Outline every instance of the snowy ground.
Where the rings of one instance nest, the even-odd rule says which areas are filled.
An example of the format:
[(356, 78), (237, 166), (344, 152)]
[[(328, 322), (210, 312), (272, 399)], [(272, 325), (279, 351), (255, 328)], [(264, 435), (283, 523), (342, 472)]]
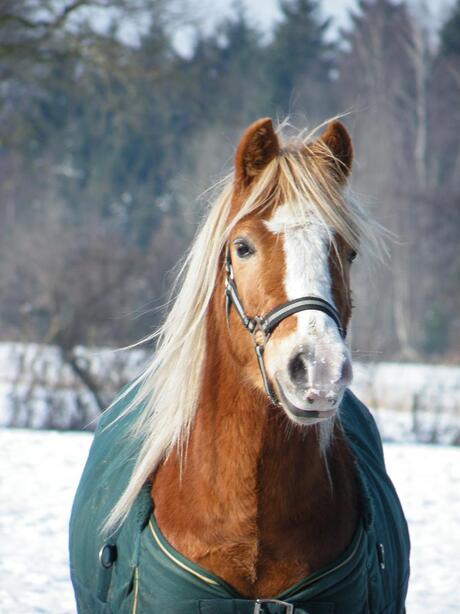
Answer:
[[(32, 613), (67, 614), (75, 611), (67, 564), (67, 523), (72, 499), (91, 441), (91, 435), (83, 433), (66, 433), (0, 429), (0, 614), (27, 614)], [(385, 444), (388, 469), (398, 490), (409, 521), (413, 546), (412, 555), (412, 576), (407, 607), (408, 614), (447, 614), (460, 612), (460, 448), (407, 444)]]
[(51, 614), (60, 614), (76, 612), (68, 572), (67, 545), (67, 526), (72, 499), (89, 449), (91, 435), (84, 433), (64, 433), (49, 431), (0, 430), (0, 614), (46, 613)]

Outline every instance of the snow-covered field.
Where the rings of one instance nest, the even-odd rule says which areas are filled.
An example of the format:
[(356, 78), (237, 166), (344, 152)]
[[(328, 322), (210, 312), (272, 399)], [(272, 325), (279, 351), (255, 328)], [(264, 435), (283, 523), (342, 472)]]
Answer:
[[(91, 435), (84, 433), (67, 433), (0, 429), (0, 614), (27, 614), (32, 613), (67, 614), (75, 611), (67, 564), (67, 525), (73, 495), (89, 449)], [(409, 521), (412, 543), (412, 572), (407, 609), (408, 614), (452, 614), (460, 612), (460, 448), (409, 444), (389, 444), (385, 448), (388, 470), (396, 485)]]
[(52, 431), (14, 430), (0, 429), (0, 614), (22, 614), (37, 613), (62, 614), (76, 612), (68, 572), (67, 541), (67, 528), (71, 504), (80, 475), (89, 450), (92, 437), (86, 433), (64, 433)]

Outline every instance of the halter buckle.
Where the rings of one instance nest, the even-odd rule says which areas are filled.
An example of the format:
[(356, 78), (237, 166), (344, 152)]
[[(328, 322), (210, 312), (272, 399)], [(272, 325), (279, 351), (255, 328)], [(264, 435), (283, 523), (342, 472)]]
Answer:
[(263, 614), (264, 611), (263, 606), (265, 604), (271, 604), (284, 607), (284, 614), (294, 614), (294, 605), (287, 602), (275, 599), (256, 599), (255, 605), (254, 609), (253, 614)]
[(249, 330), (253, 338), (254, 343), (256, 347), (264, 347), (269, 339), (270, 335), (271, 334), (267, 333), (265, 320), (259, 316), (255, 316), (250, 323)]

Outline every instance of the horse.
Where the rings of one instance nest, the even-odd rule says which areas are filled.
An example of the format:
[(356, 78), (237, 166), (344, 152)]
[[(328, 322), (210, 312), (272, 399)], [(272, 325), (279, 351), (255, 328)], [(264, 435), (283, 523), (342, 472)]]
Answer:
[(409, 574), (409, 535), (401, 504), (385, 469), (382, 444), (372, 415), (348, 388), (352, 380), (352, 359), (347, 339), (352, 307), (350, 274), (356, 254), (378, 249), (378, 227), (351, 196), (348, 186), (354, 151), (348, 130), (337, 119), (324, 123), (321, 130), (285, 138), (268, 117), (249, 125), (238, 144), (232, 173), (225, 179), (181, 269), (175, 298), (156, 337), (156, 350), (147, 367), (102, 416), (74, 502), (70, 526), (70, 568), (79, 612), (215, 613), (342, 614), (404, 613)]

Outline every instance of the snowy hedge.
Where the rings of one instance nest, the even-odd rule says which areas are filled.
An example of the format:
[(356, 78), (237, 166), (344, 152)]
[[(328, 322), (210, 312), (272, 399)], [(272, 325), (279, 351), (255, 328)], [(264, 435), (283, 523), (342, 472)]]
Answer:
[[(69, 360), (57, 347), (32, 344), (0, 343), (0, 426), (65, 429), (94, 429), (101, 409), (110, 403), (118, 391), (138, 374), (148, 355), (142, 350), (118, 351), (105, 348), (77, 348)], [(437, 442), (460, 444), (460, 367), (455, 367), (397, 363), (355, 363), (352, 389), (374, 413), (383, 436), (386, 440)]]

